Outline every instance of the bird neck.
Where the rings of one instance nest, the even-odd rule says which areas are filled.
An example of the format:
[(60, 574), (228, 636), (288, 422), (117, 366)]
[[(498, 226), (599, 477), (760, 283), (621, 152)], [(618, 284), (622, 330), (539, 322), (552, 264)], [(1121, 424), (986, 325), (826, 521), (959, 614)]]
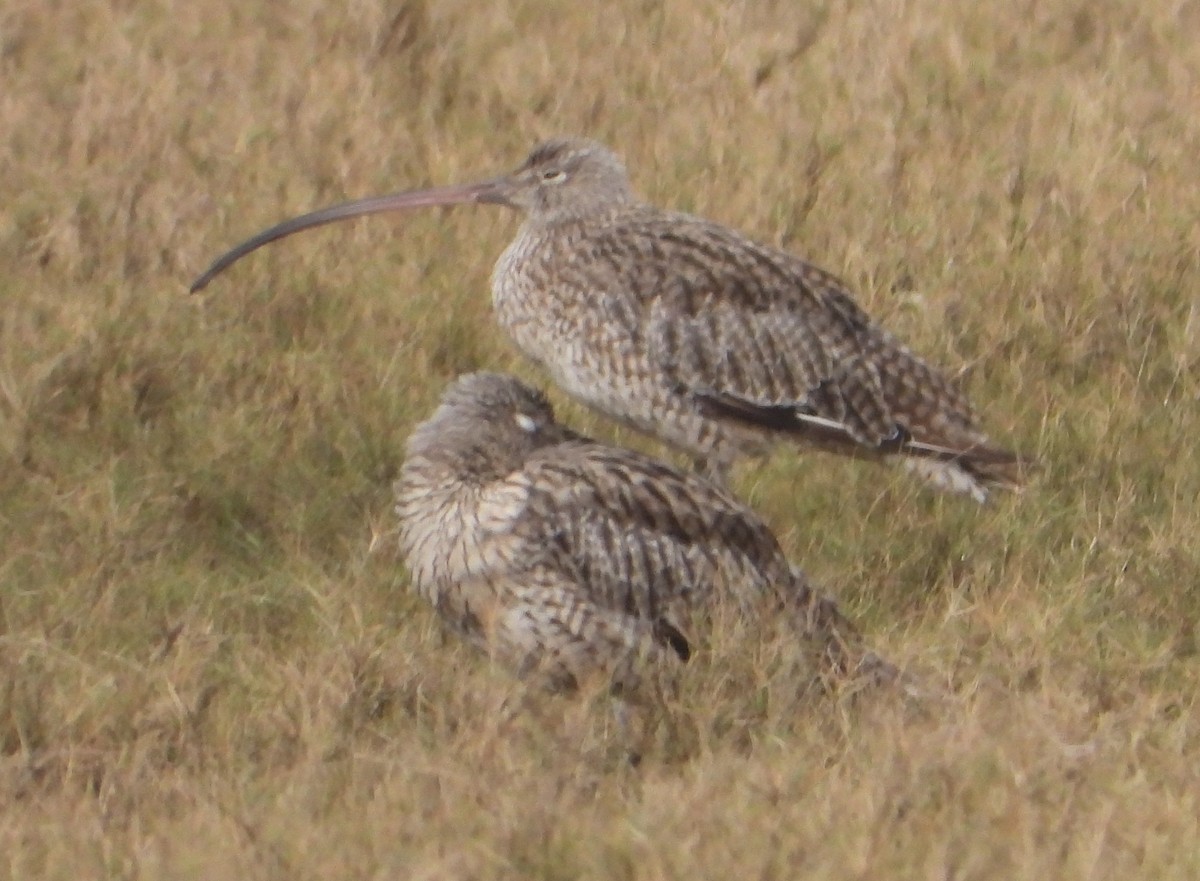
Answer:
[(557, 234), (568, 233), (572, 230), (603, 224), (616, 218), (636, 207), (639, 203), (631, 196), (615, 196), (602, 199), (532, 210), (527, 214), (522, 230), (538, 234), (552, 233)]

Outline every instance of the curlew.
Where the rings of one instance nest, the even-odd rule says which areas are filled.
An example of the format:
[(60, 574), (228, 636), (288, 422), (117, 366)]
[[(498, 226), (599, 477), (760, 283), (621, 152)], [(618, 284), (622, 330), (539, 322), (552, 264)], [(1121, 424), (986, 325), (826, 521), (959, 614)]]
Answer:
[(768, 615), (792, 627), (818, 678), (841, 677), (876, 683), (896, 681), (896, 670), (863, 647), (857, 634), (831, 600), (818, 592), (790, 565), (770, 529), (752, 511), (714, 483), (633, 451), (595, 442), (559, 425), (545, 396), (510, 375), (477, 373), (460, 377), (447, 388), (435, 413), (413, 431), (395, 490), (400, 521), (400, 544), (415, 590), (462, 637), (520, 675), (554, 690), (568, 690), (600, 675), (621, 694), (635, 693), (645, 665), (689, 659), (702, 628), (719, 607), (741, 615)]
[(540, 144), (515, 172), (473, 184), (414, 190), (332, 206), (284, 222), (253, 237), (220, 257), (192, 286), (193, 292), (252, 250), (297, 231), (360, 215), (424, 206), (476, 203), (501, 204), (525, 213), (519, 233), (494, 265), (491, 297), (496, 318), (524, 354), (542, 366), (565, 392), (587, 405), (691, 455), (708, 475), (722, 481), (738, 456), (763, 454), (780, 439), (802, 440), (842, 454), (871, 458), (897, 457), (940, 488), (967, 493), (982, 503), (990, 485), (1016, 486), (1020, 479), (1020, 458), (992, 442), (980, 428), (967, 398), (953, 383), (870, 319), (838, 278), (789, 253), (757, 243), (727, 227), (694, 216), (663, 211), (637, 198), (620, 158), (602, 144), (582, 139), (559, 139)]

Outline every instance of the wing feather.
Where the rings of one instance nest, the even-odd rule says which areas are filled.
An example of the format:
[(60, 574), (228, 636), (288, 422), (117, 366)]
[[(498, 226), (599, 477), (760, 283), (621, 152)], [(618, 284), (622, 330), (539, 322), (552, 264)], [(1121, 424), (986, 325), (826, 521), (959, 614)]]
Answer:
[[(629, 293), (641, 298), (646, 341), (656, 365), (679, 391), (722, 401), (746, 423), (774, 429), (785, 412), (792, 412), (791, 433), (802, 435), (816, 427), (815, 439), (873, 453), (901, 452), (916, 455), (947, 450), (966, 462), (1016, 462), (1016, 457), (992, 445), (977, 426), (971, 407), (962, 391), (872, 321), (836, 277), (790, 254), (757, 244), (728, 228), (688, 215), (666, 214), (650, 210), (628, 214), (593, 234), (605, 241), (592, 243), (593, 254), (605, 256), (596, 278), (625, 273)], [(828, 422), (839, 426), (838, 432), (820, 431)]]
[(574, 577), (588, 597), (602, 607), (681, 627), (691, 610), (703, 608), (724, 595), (749, 608), (771, 592), (790, 589), (792, 579), (788, 562), (770, 530), (753, 512), (711, 484), (632, 451), (585, 442), (574, 442), (555, 446), (550, 454), (532, 457), (525, 469), (535, 490), (529, 504), (538, 510), (528, 522), (541, 524), (543, 547), (558, 568)]

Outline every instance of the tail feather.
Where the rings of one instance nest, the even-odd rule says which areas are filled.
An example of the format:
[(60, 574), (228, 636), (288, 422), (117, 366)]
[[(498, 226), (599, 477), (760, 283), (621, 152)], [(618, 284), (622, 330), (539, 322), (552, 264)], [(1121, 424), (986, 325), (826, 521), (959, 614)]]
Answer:
[(949, 491), (968, 494), (981, 503), (986, 499), (988, 487), (1019, 488), (1024, 482), (1024, 472), (1033, 466), (1032, 461), (1014, 452), (974, 439), (958, 443), (915, 438), (901, 426), (896, 426), (894, 433), (876, 444), (867, 444), (857, 437), (841, 422), (799, 410), (789, 405), (760, 405), (729, 395), (711, 392), (693, 392), (693, 398), (704, 415), (740, 422), (795, 438), (842, 455), (875, 459), (886, 456), (903, 456), (907, 467), (938, 487)]
[(843, 614), (834, 598), (814, 588), (800, 569), (793, 568), (790, 598), (791, 614), (799, 637), (818, 657), (820, 666), (837, 681), (852, 681), (869, 686), (884, 686), (902, 679), (902, 673), (892, 664), (868, 647), (859, 629)]
[(823, 672), (840, 692), (853, 694), (874, 689), (893, 690), (909, 698), (920, 700), (946, 698), (944, 692), (908, 670), (902, 669), (870, 647), (858, 628), (847, 619), (833, 598), (815, 589), (799, 569), (793, 568), (790, 611), (800, 640), (818, 655)]

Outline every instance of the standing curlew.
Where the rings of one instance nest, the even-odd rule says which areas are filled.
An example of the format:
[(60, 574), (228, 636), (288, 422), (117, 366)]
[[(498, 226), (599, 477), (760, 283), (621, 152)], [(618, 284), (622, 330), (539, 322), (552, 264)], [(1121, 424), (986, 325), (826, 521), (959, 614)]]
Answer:
[(662, 211), (636, 198), (620, 159), (603, 145), (583, 139), (560, 139), (540, 144), (514, 173), (473, 184), (411, 191), (335, 205), (276, 225), (224, 254), (192, 285), (193, 292), (257, 247), (298, 231), (342, 219), (412, 207), (469, 203), (501, 204), (525, 212), (524, 224), (493, 270), (492, 299), (497, 319), (524, 353), (543, 366), (568, 394), (605, 414), (691, 454), (709, 475), (722, 479), (738, 454), (760, 454), (781, 438), (801, 439), (840, 453), (865, 457), (898, 456), (936, 485), (984, 500), (988, 484), (1015, 485), (1019, 480), (1019, 457), (993, 444), (978, 426), (965, 395), (866, 315), (837, 278), (791, 254), (756, 243), (729, 228), (693, 216)]
[(409, 437), (405, 464), (395, 487), (401, 524), (400, 543), (416, 590), (464, 638), (522, 675), (555, 689), (569, 688), (597, 675), (607, 676), (619, 691), (636, 689), (641, 662), (690, 657), (697, 627), (723, 603), (741, 615), (784, 612), (824, 672), (893, 682), (897, 671), (861, 646), (855, 632), (831, 600), (817, 593), (789, 564), (771, 531), (751, 510), (699, 475), (689, 474), (633, 451), (592, 441), (559, 425), (545, 396), (511, 376), (477, 372), (460, 378), (445, 390), (438, 410)]

